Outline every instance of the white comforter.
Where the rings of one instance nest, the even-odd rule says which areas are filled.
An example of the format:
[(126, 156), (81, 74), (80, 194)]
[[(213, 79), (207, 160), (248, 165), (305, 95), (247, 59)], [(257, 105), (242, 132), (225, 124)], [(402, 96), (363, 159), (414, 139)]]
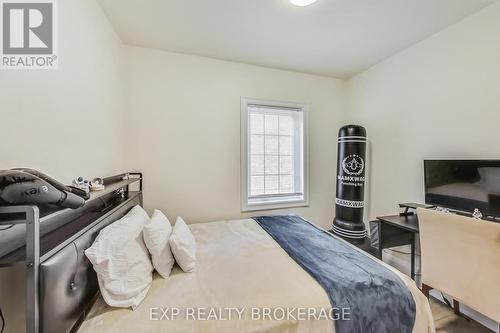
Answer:
[[(196, 224), (190, 226), (197, 241), (197, 267), (194, 273), (183, 273), (177, 266), (167, 280), (156, 275), (148, 295), (144, 301), (135, 311), (108, 307), (101, 298), (99, 298), (78, 332), (166, 332), (173, 333), (190, 332), (195, 333), (272, 332), (335, 332), (334, 322), (318, 315), (322, 310), (331, 308), (327, 294), (315, 280), (288, 256), (284, 250), (252, 219)], [(408, 287), (414, 297), (417, 309), (414, 333), (434, 332), (433, 320), (428, 302), (410, 278), (390, 268), (398, 274)], [(313, 316), (300, 315), (299, 311), (309, 311)], [(272, 320), (264, 317), (269, 310)], [(298, 320), (308, 318), (321, 320)], [(283, 319), (282, 312), (288, 312)]]

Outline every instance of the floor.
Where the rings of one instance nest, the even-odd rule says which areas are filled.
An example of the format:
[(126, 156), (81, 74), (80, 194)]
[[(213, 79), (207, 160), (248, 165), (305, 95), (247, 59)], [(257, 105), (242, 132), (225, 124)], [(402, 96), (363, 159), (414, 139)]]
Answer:
[(436, 329), (436, 333), (491, 333), (494, 332), (485, 327), (473, 321), (470, 321), (462, 317), (455, 315), (452, 309), (448, 308), (447, 306), (431, 297), (430, 302), (431, 308), (435, 323)]

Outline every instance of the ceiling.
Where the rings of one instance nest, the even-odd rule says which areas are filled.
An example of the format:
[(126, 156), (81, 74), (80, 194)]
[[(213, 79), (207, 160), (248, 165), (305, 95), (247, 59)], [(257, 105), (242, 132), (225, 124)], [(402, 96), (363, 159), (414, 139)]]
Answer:
[(275, 68), (342, 78), (349, 78), (401, 50), (433, 34), (496, 1), (492, 0), (319, 0), (309, 7), (296, 7), (285, 0), (99, 0), (101, 6), (122, 39), (126, 44), (209, 57)]

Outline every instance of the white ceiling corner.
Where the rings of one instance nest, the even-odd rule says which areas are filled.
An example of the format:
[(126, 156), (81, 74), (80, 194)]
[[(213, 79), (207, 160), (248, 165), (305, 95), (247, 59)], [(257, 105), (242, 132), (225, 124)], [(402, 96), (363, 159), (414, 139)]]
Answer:
[(153, 48), (281, 69), (344, 78), (348, 78), (368, 68), (399, 51), (457, 22), (497, 0), (319, 0), (309, 7), (295, 7), (286, 0), (99, 0), (102, 8), (124, 42), (131, 45)]

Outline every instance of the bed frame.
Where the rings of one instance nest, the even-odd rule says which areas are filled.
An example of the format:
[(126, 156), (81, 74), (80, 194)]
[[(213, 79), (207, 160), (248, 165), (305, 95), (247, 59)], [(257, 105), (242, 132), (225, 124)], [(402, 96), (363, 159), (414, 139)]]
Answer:
[(0, 257), (0, 268), (24, 264), (26, 268), (26, 333), (64, 333), (77, 331), (88, 309), (96, 298), (99, 291), (97, 277), (91, 264), (83, 252), (92, 245), (100, 230), (122, 217), (134, 206), (143, 204), (141, 173), (127, 173), (104, 178), (105, 190), (91, 193), (91, 197), (84, 206), (78, 209), (63, 209), (51, 207), (23, 206), (0, 207), (0, 226), (6, 225), (10, 228), (25, 228), (25, 238), (18, 247), (16, 241), (10, 242), (13, 247)]

